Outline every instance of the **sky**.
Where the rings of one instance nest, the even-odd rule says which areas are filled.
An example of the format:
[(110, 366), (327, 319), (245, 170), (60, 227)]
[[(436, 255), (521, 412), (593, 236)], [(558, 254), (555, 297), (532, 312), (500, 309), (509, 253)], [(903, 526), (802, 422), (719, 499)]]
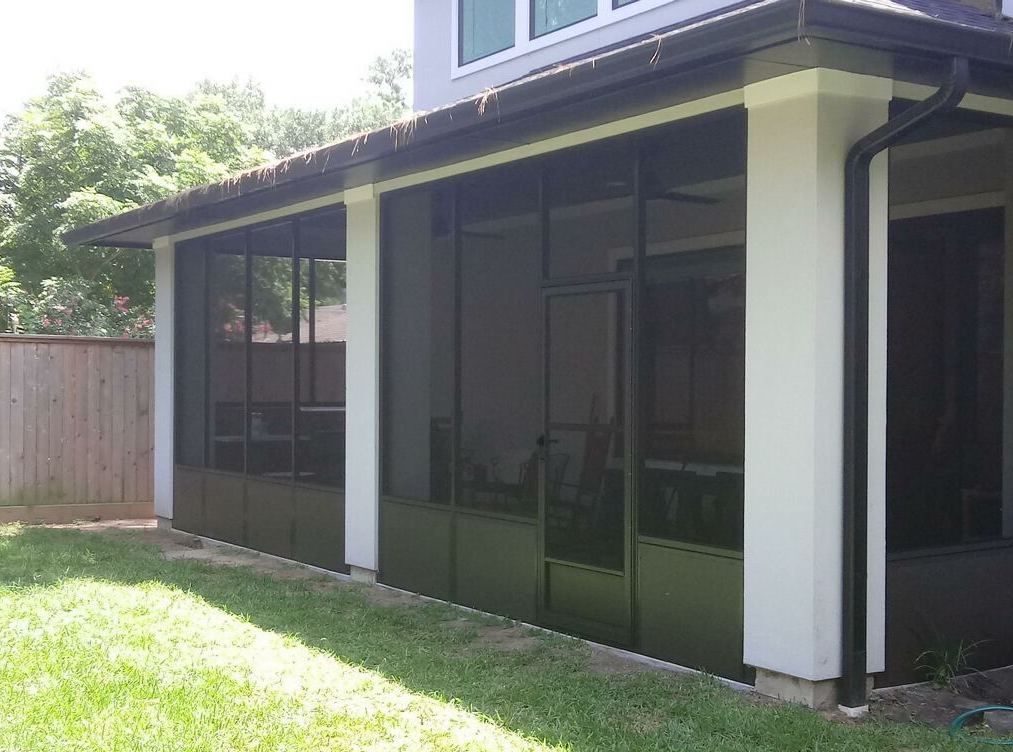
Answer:
[(365, 88), (362, 79), (371, 60), (397, 47), (412, 47), (412, 0), (169, 0), (5, 0), (0, 81), (0, 116), (18, 110), (27, 98), (43, 93), (48, 74), (83, 69), (91, 73), (100, 89), (109, 96), (125, 85), (139, 85), (166, 95), (182, 94), (203, 77), (223, 81), (252, 78), (262, 85), (269, 104), (310, 108), (330, 108), (346, 102)]

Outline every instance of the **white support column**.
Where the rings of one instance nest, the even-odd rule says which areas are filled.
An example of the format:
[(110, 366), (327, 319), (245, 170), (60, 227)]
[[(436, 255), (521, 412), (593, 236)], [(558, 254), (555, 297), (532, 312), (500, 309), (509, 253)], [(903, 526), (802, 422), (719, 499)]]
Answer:
[(355, 578), (374, 582), (378, 566), (379, 495), (379, 198), (372, 184), (346, 191), (347, 225), (347, 280), (348, 336), (346, 359), (346, 480), (345, 503), (345, 557)]
[(154, 485), (154, 509), (160, 525), (169, 525), (173, 517), (174, 438), (174, 299), (175, 285), (174, 264), (175, 260), (174, 245), (168, 237), (161, 237), (154, 240), (153, 247), (155, 258), (155, 325), (154, 380), (154, 454), (153, 463)]
[[(749, 114), (748, 142), (744, 599), (744, 662), (756, 667), (759, 690), (816, 706), (833, 703), (841, 668), (842, 518), (842, 438), (844, 163), (847, 151), (857, 139), (887, 120), (892, 84), (889, 80), (815, 68), (746, 87), (745, 99)], [(882, 670), (884, 617), (885, 371), (885, 273), (888, 201), (886, 156), (879, 156), (873, 166), (871, 265), (870, 412), (870, 671)]]

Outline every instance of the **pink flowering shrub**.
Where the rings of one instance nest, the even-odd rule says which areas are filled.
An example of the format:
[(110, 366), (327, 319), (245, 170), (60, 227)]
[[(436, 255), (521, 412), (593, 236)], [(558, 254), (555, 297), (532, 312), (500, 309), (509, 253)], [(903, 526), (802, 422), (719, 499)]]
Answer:
[(62, 335), (131, 338), (152, 338), (154, 333), (153, 313), (148, 309), (143, 307), (131, 307), (128, 296), (115, 296), (110, 300), (96, 300), (90, 287), (84, 280), (72, 279), (50, 279), (43, 282), (41, 294), (26, 298), (19, 311), (19, 331), (27, 333)]

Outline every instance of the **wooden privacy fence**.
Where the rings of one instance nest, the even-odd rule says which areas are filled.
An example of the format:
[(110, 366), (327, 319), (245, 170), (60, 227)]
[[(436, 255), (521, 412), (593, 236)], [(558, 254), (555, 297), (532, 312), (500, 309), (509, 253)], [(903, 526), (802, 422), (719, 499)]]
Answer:
[(55, 505), (107, 504), (117, 502), (151, 502), (153, 495), (153, 342), (136, 340), (0, 335), (0, 507)]

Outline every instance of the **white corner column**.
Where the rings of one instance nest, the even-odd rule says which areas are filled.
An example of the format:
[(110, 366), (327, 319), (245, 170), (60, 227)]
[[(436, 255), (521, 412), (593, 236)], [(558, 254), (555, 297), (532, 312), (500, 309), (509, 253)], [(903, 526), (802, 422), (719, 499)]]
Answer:
[(173, 515), (174, 441), (174, 332), (175, 257), (174, 245), (168, 237), (159, 237), (153, 241), (155, 260), (155, 335), (154, 360), (154, 443), (153, 471), (154, 511), (160, 527), (170, 527)]
[[(811, 69), (748, 86), (744, 96), (748, 110), (747, 267), (745, 436), (744, 661), (757, 669), (757, 690), (816, 707), (836, 702), (836, 679), (841, 675), (842, 555), (842, 436), (844, 165), (847, 152), (856, 140), (887, 120), (892, 81), (826, 69)], [(885, 415), (887, 184), (886, 155), (875, 160), (872, 172), (870, 394), (869, 672), (883, 670), (885, 559)]]
[(375, 582), (378, 564), (379, 506), (379, 232), (379, 198), (373, 184), (346, 191), (345, 202), (347, 213), (347, 268), (348, 341), (346, 355), (346, 430), (345, 557), (354, 579)]

